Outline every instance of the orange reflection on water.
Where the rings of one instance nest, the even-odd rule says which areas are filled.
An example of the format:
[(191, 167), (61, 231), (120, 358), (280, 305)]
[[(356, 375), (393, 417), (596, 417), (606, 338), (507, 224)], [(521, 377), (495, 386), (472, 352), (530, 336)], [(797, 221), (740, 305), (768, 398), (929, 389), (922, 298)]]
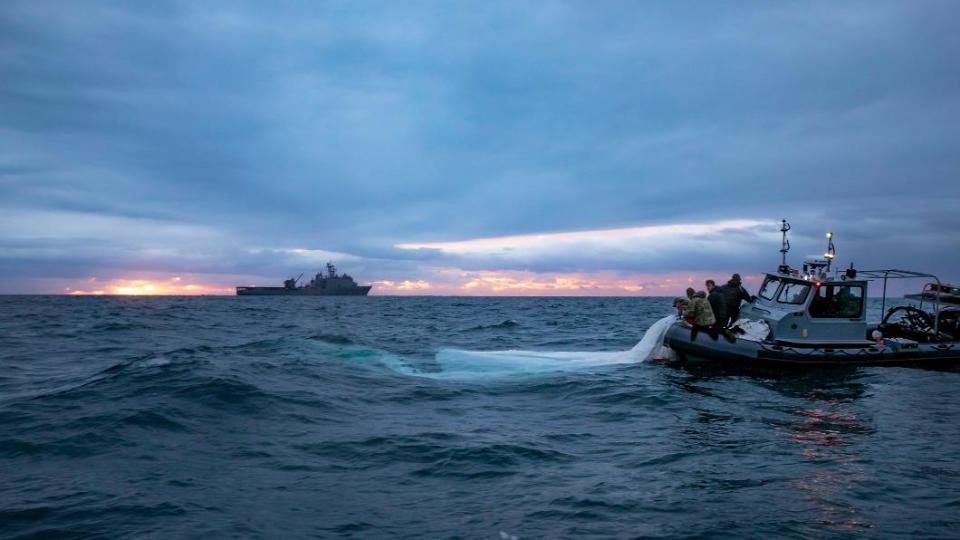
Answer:
[(797, 422), (789, 424), (791, 430), (790, 437), (793, 442), (803, 446), (800, 455), (806, 460), (813, 462), (816, 468), (812, 476), (796, 479), (791, 484), (804, 495), (803, 499), (813, 506), (817, 515), (817, 523), (839, 531), (862, 530), (870, 526), (852, 505), (844, 502), (844, 496), (865, 477), (859, 465), (863, 456), (845, 449), (854, 444), (853, 438), (866, 434), (872, 430), (852, 412), (828, 409), (831, 405), (839, 407), (840, 403), (827, 401), (822, 406), (804, 409), (794, 412), (799, 418)]
[(817, 408), (802, 410), (796, 413), (803, 419), (793, 425), (792, 439), (799, 444), (811, 444), (815, 446), (804, 451), (815, 452), (815, 447), (834, 446), (842, 446), (850, 444), (844, 439), (844, 435), (852, 433), (863, 433), (866, 427), (851, 413), (828, 411)]

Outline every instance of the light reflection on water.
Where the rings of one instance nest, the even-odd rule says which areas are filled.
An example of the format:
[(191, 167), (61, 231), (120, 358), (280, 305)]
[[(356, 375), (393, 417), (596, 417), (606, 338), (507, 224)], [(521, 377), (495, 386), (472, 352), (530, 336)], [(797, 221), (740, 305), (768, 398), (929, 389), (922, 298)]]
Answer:
[(854, 409), (857, 400), (866, 394), (868, 388), (863, 384), (841, 378), (823, 386), (815, 385), (809, 388), (805, 404), (792, 411), (793, 420), (787, 423), (790, 441), (800, 447), (799, 456), (804, 460), (816, 464), (812, 476), (794, 479), (789, 485), (800, 492), (803, 500), (813, 508), (818, 524), (837, 531), (853, 531), (867, 528), (871, 525), (849, 501), (853, 496), (853, 492), (864, 479), (863, 457), (857, 448), (867, 443), (874, 430)]

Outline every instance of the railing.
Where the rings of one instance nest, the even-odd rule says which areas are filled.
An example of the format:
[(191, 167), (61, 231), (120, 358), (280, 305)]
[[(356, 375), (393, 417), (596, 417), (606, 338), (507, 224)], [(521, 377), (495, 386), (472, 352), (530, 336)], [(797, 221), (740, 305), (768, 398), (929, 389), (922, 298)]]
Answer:
[[(887, 294), (887, 283), (889, 279), (900, 279), (931, 278), (936, 281), (936, 294), (934, 302), (934, 331), (939, 336), (939, 329), (940, 297), (942, 288), (942, 284), (940, 280), (936, 275), (906, 270), (890, 269), (882, 270), (857, 270), (857, 275), (862, 276), (870, 280), (879, 279), (883, 279), (883, 295), (881, 313), (886, 313), (885, 307)], [(921, 295), (921, 309), (922, 307), (922, 295), (926, 291), (928, 286), (933, 284), (926, 284), (922, 290)]]

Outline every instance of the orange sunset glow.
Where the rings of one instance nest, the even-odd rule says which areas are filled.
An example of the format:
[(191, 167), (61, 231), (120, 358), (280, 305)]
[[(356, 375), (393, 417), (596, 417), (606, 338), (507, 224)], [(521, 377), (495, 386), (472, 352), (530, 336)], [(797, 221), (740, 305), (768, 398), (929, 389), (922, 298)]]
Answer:
[[(703, 290), (705, 279), (713, 279), (722, 283), (730, 276), (702, 273), (637, 274), (623, 274), (612, 272), (580, 273), (539, 273), (523, 271), (464, 271), (449, 269), (437, 272), (434, 280), (374, 281), (374, 293), (386, 295), (455, 295), (478, 296), (680, 296), (688, 286)], [(754, 276), (744, 276), (747, 284), (755, 284), (760, 277)]]
[(79, 296), (88, 295), (158, 296), (167, 295), (218, 295), (233, 294), (233, 288), (184, 281), (180, 276), (164, 280), (136, 279), (112, 279), (101, 283), (95, 278), (88, 279), (82, 286), (64, 288), (67, 294)]
[[(563, 273), (497, 270), (470, 271), (453, 268), (433, 269), (422, 277), (387, 280), (372, 280), (372, 295), (518, 296), (671, 296), (682, 295), (687, 286), (703, 290), (705, 280), (711, 278), (724, 283), (729, 276), (715, 273), (693, 272), (680, 272), (657, 274), (635, 274), (605, 271), (595, 272)], [(177, 276), (169, 278), (148, 277), (132, 279), (117, 278), (111, 279), (90, 278), (62, 288), (65, 294), (80, 296), (92, 295), (145, 296), (174, 296), (235, 295), (234, 286), (214, 284), (187, 276)], [(755, 287), (759, 284), (759, 276), (744, 276), (746, 284)], [(215, 280), (221, 283), (239, 282), (233, 277), (220, 276)]]

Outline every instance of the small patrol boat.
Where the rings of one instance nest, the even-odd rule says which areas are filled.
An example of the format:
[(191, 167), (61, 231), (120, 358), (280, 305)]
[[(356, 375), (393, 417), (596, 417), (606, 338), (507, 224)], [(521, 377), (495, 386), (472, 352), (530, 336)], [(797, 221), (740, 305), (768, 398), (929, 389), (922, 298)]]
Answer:
[[(822, 259), (808, 259), (801, 269), (790, 268), (785, 259), (790, 247), (787, 235), (790, 225), (784, 220), (782, 224), (782, 261), (776, 272), (767, 274), (754, 302), (743, 305), (732, 336), (713, 338), (706, 332), (694, 332), (691, 325), (679, 318), (666, 332), (664, 342), (678, 362), (720, 362), (759, 367), (791, 367), (835, 365), (958, 365), (960, 360), (960, 288), (944, 284), (933, 274), (895, 269), (859, 270), (850, 265), (848, 269), (831, 271), (835, 250), (832, 233), (827, 233), (828, 247)], [(904, 296), (909, 302), (901, 302), (887, 310), (887, 287), (889, 280), (927, 279), (921, 293)], [(868, 286), (872, 282), (882, 282), (883, 296), (880, 322), (868, 323), (866, 316)]]

